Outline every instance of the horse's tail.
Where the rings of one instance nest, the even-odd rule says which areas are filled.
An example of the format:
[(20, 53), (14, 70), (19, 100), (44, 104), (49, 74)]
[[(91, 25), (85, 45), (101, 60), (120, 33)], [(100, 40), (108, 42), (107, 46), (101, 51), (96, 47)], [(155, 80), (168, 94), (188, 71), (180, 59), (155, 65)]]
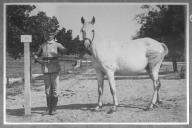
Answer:
[(161, 44), (164, 49), (164, 51), (162, 55), (164, 57), (168, 54), (168, 50), (169, 52), (167, 45), (166, 47), (165, 43), (161, 43)]
[(151, 68), (156, 66), (158, 63), (163, 63), (161, 62), (165, 59), (164, 58), (168, 53), (168, 47), (163, 43), (161, 43), (162, 46), (164, 50), (162, 53), (160, 53), (156, 50), (157, 51), (153, 50), (149, 50), (146, 54), (146, 55), (148, 59), (148, 66), (149, 66), (151, 67), (146, 67), (147, 70), (149, 70), (147, 68)]

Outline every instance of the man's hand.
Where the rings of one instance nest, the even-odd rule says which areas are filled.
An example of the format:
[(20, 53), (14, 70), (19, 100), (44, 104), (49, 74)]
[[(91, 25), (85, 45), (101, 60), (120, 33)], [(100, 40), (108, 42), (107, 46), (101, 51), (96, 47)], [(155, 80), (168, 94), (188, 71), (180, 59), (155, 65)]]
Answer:
[(34, 63), (36, 63), (37, 62), (38, 56), (34, 53), (32, 53), (34, 59)]
[(38, 56), (36, 55), (34, 55), (34, 59), (38, 59)]

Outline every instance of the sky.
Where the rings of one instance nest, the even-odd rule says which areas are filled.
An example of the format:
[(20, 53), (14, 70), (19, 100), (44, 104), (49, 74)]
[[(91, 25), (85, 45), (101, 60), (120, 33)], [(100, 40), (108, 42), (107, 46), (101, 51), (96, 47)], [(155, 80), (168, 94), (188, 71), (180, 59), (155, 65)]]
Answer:
[(139, 29), (141, 25), (137, 23), (134, 19), (135, 15), (143, 12), (145, 11), (140, 8), (141, 5), (128, 4), (92, 4), (88, 3), (82, 4), (72, 4), (52, 3), (45, 3), (41, 4), (36, 4), (36, 9), (31, 13), (35, 14), (39, 12), (39, 11), (43, 11), (46, 12), (47, 16), (53, 16), (57, 17), (58, 20), (61, 28), (64, 27), (68, 30), (68, 29), (72, 29), (73, 33), (73, 38), (80, 34), (80, 40), (81, 38), (80, 30), (82, 26), (81, 21), (81, 17), (83, 16), (85, 20), (86, 21), (90, 21), (94, 15), (96, 21), (95, 22), (95, 26), (94, 26), (96, 34), (99, 33), (99, 35), (107, 39), (112, 40), (127, 40), (131, 39), (132, 35), (133, 37)]

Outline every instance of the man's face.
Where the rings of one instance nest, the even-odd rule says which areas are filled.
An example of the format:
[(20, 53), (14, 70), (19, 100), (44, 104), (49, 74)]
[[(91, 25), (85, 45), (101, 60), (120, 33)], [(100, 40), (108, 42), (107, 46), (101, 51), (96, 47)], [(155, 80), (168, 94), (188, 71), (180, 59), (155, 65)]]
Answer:
[(48, 39), (49, 41), (54, 39), (54, 35), (49, 35)]

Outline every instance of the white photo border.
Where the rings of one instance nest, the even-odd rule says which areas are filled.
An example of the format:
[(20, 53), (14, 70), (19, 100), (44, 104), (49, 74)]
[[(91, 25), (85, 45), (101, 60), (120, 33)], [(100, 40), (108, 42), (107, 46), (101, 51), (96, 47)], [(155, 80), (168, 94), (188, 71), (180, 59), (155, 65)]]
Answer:
[[(35, 2), (26, 2), (22, 3), (18, 2), (19, 3), (4, 3), (3, 6), (4, 13), (3, 14), (3, 30), (4, 28), (3, 35), (3, 44), (4, 42), (3, 48), (3, 52), (4, 54), (3, 59), (4, 57), (3, 66), (4, 64), (3, 71), (3, 96), (3, 121), (4, 125), (189, 125), (189, 3), (187, 2), (177, 2), (173, 3), (173, 2), (168, 3), (164, 2), (156, 2), (152, 3), (146, 2), (135, 2), (137, 3), (131, 2), (117, 2), (119, 3), (101, 2), (97, 3), (91, 2), (53, 2), (41, 2), (43, 3)], [(97, 123), (93, 122), (81, 122), (77, 123), (67, 122), (56, 122), (52, 123), (46, 122), (47, 123), (31, 122), (21, 122), (15, 123), (6, 122), (6, 6), (9, 5), (30, 5), (48, 4), (61, 5), (61, 4), (68, 5), (87, 5), (85, 4), (92, 5), (90, 4), (99, 5), (126, 5), (124, 4), (131, 5), (145, 5), (143, 4), (152, 5), (156, 5), (160, 4), (165, 5), (186, 5), (186, 29), (186, 46), (185, 44), (186, 50), (186, 64), (187, 70), (186, 74), (187, 88), (187, 109), (186, 107), (187, 111), (186, 117), (187, 115), (187, 121), (185, 122), (137, 122), (131, 123), (133, 122), (128, 123), (114, 122), (101, 122)]]

